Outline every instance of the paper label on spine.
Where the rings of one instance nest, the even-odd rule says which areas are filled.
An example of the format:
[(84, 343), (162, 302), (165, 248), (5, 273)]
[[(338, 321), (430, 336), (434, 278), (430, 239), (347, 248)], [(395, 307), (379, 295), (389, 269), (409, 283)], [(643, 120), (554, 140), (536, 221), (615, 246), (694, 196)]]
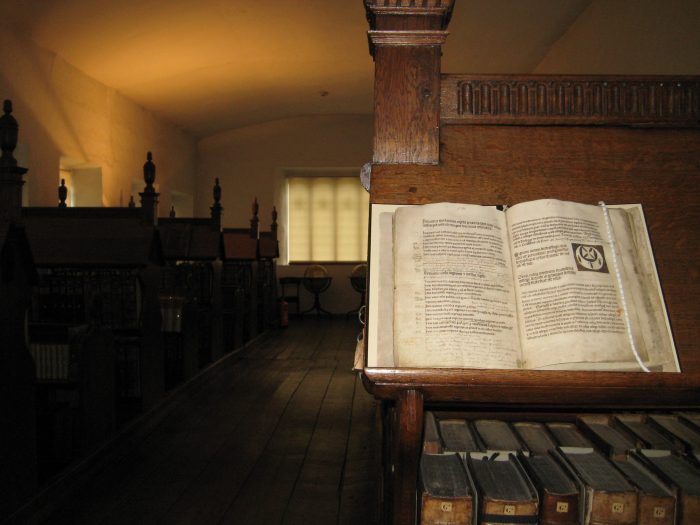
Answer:
[(612, 512), (615, 513), (623, 513), (624, 511), (624, 504), (620, 502), (617, 502), (612, 504)]
[(557, 502), (556, 507), (556, 512), (559, 513), (566, 513), (568, 512), (569, 508), (568, 502)]

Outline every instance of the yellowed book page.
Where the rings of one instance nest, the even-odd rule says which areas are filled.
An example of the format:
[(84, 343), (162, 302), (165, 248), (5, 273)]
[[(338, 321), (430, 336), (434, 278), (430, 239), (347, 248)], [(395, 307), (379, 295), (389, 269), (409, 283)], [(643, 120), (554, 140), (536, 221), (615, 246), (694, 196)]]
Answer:
[(367, 367), (394, 367), (393, 344), (394, 279), (393, 250), (393, 215), (399, 205), (371, 204), (371, 225), (368, 308), (367, 315)]
[(642, 353), (647, 356), (646, 366), (656, 371), (679, 372), (680, 368), (670, 328), (647, 231), (642, 205), (629, 205), (611, 206), (609, 210), (615, 237), (624, 290), (636, 345), (642, 349)]
[[(511, 242), (515, 283), (520, 322), (520, 335), (527, 368), (641, 370), (632, 352), (616, 277), (611, 244), (608, 237), (603, 210), (598, 206), (546, 199), (518, 204), (508, 210), (508, 220)], [(637, 329), (633, 331), (638, 350), (643, 360), (648, 361), (648, 356)]]
[(510, 253), (508, 249), (505, 214), (492, 207), (461, 204), (441, 203), (397, 209), (394, 218), (394, 357), (397, 367), (414, 367), (518, 368), (520, 359)]

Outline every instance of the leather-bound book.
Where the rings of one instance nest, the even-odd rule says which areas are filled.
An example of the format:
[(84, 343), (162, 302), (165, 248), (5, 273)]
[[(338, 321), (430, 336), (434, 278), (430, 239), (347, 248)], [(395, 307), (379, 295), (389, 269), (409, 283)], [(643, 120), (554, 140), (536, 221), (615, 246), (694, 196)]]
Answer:
[(617, 425), (635, 436), (640, 443), (642, 448), (648, 449), (671, 450), (675, 450), (682, 451), (684, 447), (681, 442), (669, 437), (659, 429), (643, 414), (624, 414), (624, 415), (615, 415), (614, 420)]
[(496, 453), (489, 455), (482, 453), (471, 453), (467, 459), (468, 469), (473, 479), (477, 491), (478, 509), (478, 525), (507, 524), (534, 524), (538, 523), (539, 503), (536, 491), (520, 463), (513, 454), (502, 454)]
[(547, 428), (553, 435), (559, 446), (564, 447), (573, 447), (592, 448), (593, 444), (581, 432), (574, 423), (560, 422), (551, 422), (546, 424)]
[(540, 525), (579, 525), (580, 499), (581, 495), (577, 486), (557, 460), (549, 454), (537, 454), (529, 457), (523, 456), (518, 457), (538, 492), (540, 506)]
[(443, 454), (423, 454), (420, 463), (420, 525), (469, 525), (473, 524), (474, 498), (474, 491), (460, 456), (454, 452)]
[(591, 448), (567, 447), (559, 447), (558, 452), (568, 466), (582, 484), (584, 496), (582, 519), (583, 525), (635, 525), (637, 521), (637, 505), (638, 501), (636, 489), (608, 459), (599, 452)]
[(690, 462), (681, 456), (673, 452), (656, 450), (640, 450), (635, 455), (640, 459), (665, 481), (673, 486), (676, 495), (677, 507), (677, 525), (697, 525), (700, 521), (700, 470)]
[(614, 459), (613, 463), (638, 490), (637, 525), (674, 525), (676, 512), (676, 498), (672, 489), (631, 454), (625, 459)]
[(477, 452), (483, 450), (466, 421), (461, 419), (447, 419), (443, 420), (439, 420), (439, 430), (444, 452), (456, 452), (461, 453), (464, 459), (469, 452)]
[(580, 428), (588, 436), (598, 449), (602, 451), (611, 458), (622, 459), (626, 457), (628, 451), (635, 449), (637, 444), (636, 440), (623, 431), (611, 426), (611, 418), (607, 415), (592, 415), (588, 416), (580, 416), (578, 420)]
[(700, 452), (700, 433), (689, 426), (685, 423), (677, 416), (669, 414), (652, 414), (648, 418), (668, 435), (673, 438), (682, 442), (688, 452)]
[(427, 411), (424, 418), (423, 445), (423, 454), (438, 454), (442, 452), (442, 445), (437, 426), (437, 422), (433, 412)]
[(472, 422), (475, 432), (487, 451), (509, 452), (518, 453), (516, 452), (530, 453), (520, 441), (512, 429), (507, 422), (500, 420), (483, 419)]
[(519, 437), (531, 454), (538, 455), (546, 454), (556, 449), (557, 444), (545, 425), (539, 422), (515, 422), (512, 426)]
[(678, 417), (683, 421), (696, 430), (700, 432), (700, 413), (682, 412), (678, 413)]

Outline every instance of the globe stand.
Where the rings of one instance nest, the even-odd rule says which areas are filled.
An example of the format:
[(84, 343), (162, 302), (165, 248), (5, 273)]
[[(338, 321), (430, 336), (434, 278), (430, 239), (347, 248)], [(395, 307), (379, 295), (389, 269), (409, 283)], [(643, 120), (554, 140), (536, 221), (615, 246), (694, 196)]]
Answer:
[(346, 313), (346, 318), (349, 316), (358, 314), (361, 309), (365, 304), (366, 296), (366, 280), (367, 264), (361, 264), (354, 267), (349, 278), (352, 288), (361, 295), (360, 302), (357, 308), (351, 310)]
[(350, 277), (352, 288), (356, 291), (361, 295), (360, 301), (358, 307), (351, 310), (346, 313), (346, 317), (358, 314), (360, 310), (365, 303), (366, 298), (365, 283), (365, 278)]
[(320, 294), (327, 290), (330, 286), (332, 281), (332, 277), (328, 276), (327, 270), (323, 267), (319, 265), (314, 265), (307, 268), (302, 279), (302, 284), (307, 291), (311, 292), (314, 296), (314, 302), (311, 308), (301, 312), (300, 316), (315, 311), (318, 318), (322, 313), (332, 317), (332, 313), (322, 307), (320, 301)]

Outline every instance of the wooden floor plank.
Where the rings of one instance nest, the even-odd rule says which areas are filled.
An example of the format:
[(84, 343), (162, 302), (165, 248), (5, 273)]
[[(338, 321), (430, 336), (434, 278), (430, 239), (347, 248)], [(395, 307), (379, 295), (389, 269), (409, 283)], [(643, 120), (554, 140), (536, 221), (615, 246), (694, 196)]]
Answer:
[(256, 359), (276, 359), (279, 354), (287, 349), (291, 345), (298, 344), (297, 341), (307, 335), (301, 323), (290, 323), (287, 328), (280, 329), (273, 332), (270, 338), (266, 343), (255, 348), (253, 352)]
[(378, 423), (380, 404), (365, 391), (360, 377), (355, 377), (355, 395), (353, 401), (351, 425), (345, 461), (338, 519), (338, 525), (374, 525), (380, 523), (379, 500), (380, 457), (381, 443)]
[(301, 347), (302, 350), (315, 347), (324, 336), (329, 329), (329, 325), (326, 323), (314, 326), (313, 320), (299, 318), (291, 327), (292, 334), (298, 335), (288, 342), (275, 357), (277, 359), (292, 359)]
[[(221, 411), (231, 408), (231, 403), (226, 401), (227, 396), (252, 402), (259, 388), (263, 388), (265, 376), (254, 373), (252, 368), (245, 362), (239, 362), (240, 368), (233, 369), (223, 379), (228, 378), (230, 385), (218, 384), (218, 391), (223, 397), (214, 396), (215, 391), (208, 390), (196, 395), (179, 406), (141, 443), (129, 454), (105, 470), (76, 496), (86, 502), (73, 507), (78, 510), (73, 516), (75, 523), (99, 523), (104, 520), (117, 519), (129, 508), (133, 508), (133, 500), (138, 500), (141, 493), (161, 492), (171, 494), (157, 481), (160, 472), (173, 467), (174, 460), (196, 447), (208, 430), (213, 436), (214, 426), (222, 421)], [(156, 478), (153, 483), (148, 483), (151, 478)], [(251, 397), (241, 397), (249, 393)]]
[(293, 318), (288, 329), (271, 332), (207, 372), (206, 380), (200, 382), (170, 409), (160, 422), (137, 440), (124, 442), (124, 453), (118, 454), (43, 523), (73, 525), (131, 523), (156, 524), (229, 523), (241, 524), (306, 523), (317, 525), (328, 523), (375, 524), (377, 447), (370, 443), (376, 436), (373, 416), (376, 406), (351, 370), (357, 323), (336, 318), (332, 320)]
[(235, 403), (230, 403), (219, 406), (217, 410), (209, 411), (197, 429), (192, 429), (184, 436), (185, 446), (174, 447), (166, 458), (147, 476), (138, 483), (134, 483), (126, 493), (118, 513), (114, 513), (102, 521), (103, 525), (130, 523), (140, 520), (152, 522), (167, 512), (190, 485), (192, 480), (205, 468), (215, 453), (233, 433), (246, 424), (245, 420), (251, 409), (270, 396), (279, 383), (280, 373), (274, 370), (266, 370), (249, 376), (248, 389), (237, 392)]
[(193, 478), (190, 489), (181, 495), (177, 502), (165, 513), (165, 522), (174, 524), (205, 523), (216, 523), (225, 513), (266, 447), (267, 442), (277, 426), (281, 415), (308, 370), (292, 370), (267, 402), (251, 407), (248, 419), (239, 432), (235, 433), (215, 454), (199, 475)]
[(354, 389), (354, 376), (350, 371), (336, 368), (325, 398), (298, 478), (284, 514), (284, 523), (334, 523), (338, 512), (340, 487), (345, 454), (349, 432), (351, 411)]
[(321, 403), (324, 398), (334, 369), (318, 369), (310, 370), (290, 402), (264, 452), (246, 480), (245, 484), (238, 493), (220, 523), (242, 524), (280, 523), (306, 453), (318, 415)]

